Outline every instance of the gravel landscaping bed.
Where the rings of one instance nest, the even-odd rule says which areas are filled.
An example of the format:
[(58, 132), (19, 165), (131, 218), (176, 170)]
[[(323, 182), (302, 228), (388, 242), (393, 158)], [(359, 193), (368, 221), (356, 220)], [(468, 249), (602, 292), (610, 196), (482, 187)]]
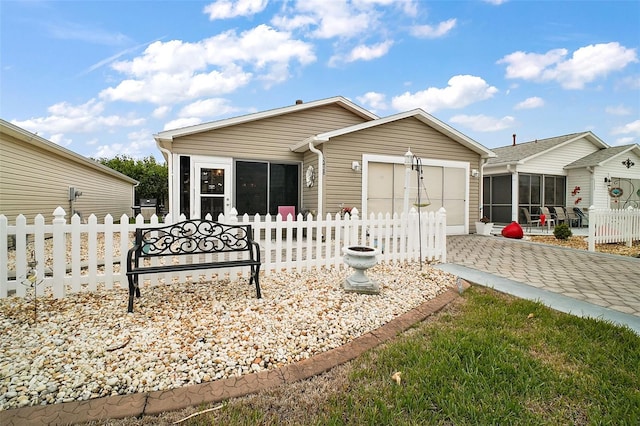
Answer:
[(352, 271), (348, 269), (319, 269), (301, 273), (281, 273), (262, 278), (263, 299), (256, 299), (254, 287), (243, 281), (231, 283), (227, 280), (143, 287), (141, 299), (136, 300), (136, 313), (126, 313), (127, 290), (120, 289), (78, 293), (57, 300), (47, 296), (0, 299), (0, 409), (50, 404), (108, 396), (167, 389), (277, 368), (340, 346), (382, 325), (456, 285), (455, 277), (426, 265), (420, 270), (418, 264), (379, 264), (366, 273), (380, 284), (381, 292), (378, 296), (343, 292), (342, 282)]

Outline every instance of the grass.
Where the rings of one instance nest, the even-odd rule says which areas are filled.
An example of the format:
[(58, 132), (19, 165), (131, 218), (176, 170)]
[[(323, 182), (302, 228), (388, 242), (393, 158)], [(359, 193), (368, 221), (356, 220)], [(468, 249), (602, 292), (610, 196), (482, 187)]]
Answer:
[[(416, 326), (390, 343), (368, 352), (356, 360), (313, 379), (229, 401), (219, 410), (201, 415), (182, 423), (189, 425), (227, 424), (232, 425), (374, 425), (441, 425), (516, 424), (520, 425), (561, 424), (599, 424), (640, 425), (640, 337), (628, 329), (599, 320), (579, 318), (551, 310), (537, 303), (521, 300), (479, 287), (472, 287), (460, 299), (432, 318)], [(400, 385), (390, 377), (398, 370), (401, 374)]]

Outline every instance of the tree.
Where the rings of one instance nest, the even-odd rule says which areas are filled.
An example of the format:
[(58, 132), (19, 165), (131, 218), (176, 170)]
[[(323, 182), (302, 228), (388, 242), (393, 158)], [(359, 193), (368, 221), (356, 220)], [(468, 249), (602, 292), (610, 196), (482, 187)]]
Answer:
[(103, 158), (96, 160), (100, 163), (140, 182), (136, 189), (136, 200), (143, 198), (154, 198), (158, 200), (158, 204), (164, 203), (168, 194), (168, 169), (166, 164), (158, 164), (153, 156), (146, 157), (140, 160), (136, 160), (125, 155), (119, 155), (111, 159)]

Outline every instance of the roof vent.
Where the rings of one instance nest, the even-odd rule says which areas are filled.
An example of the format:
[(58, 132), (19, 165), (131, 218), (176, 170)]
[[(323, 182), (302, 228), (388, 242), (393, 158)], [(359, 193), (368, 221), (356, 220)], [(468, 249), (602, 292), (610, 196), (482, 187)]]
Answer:
[(303, 100), (299, 99), (295, 101), (295, 104), (298, 105), (303, 104)]
[(513, 136), (513, 146), (517, 145), (516, 144), (516, 135), (515, 133), (511, 136)]

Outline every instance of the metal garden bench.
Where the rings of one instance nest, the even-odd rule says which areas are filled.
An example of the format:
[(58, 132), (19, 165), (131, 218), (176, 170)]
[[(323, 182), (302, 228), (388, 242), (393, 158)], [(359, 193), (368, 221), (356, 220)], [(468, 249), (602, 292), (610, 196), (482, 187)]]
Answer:
[[(164, 226), (142, 227), (136, 229), (134, 246), (127, 253), (127, 273), (129, 289), (128, 312), (133, 312), (134, 295), (140, 298), (139, 275), (192, 270), (245, 267), (250, 267), (250, 284), (255, 284), (258, 299), (262, 297), (259, 284), (260, 256), (260, 247), (253, 239), (252, 225), (231, 225), (205, 220), (188, 220), (171, 225)], [(209, 254), (217, 255), (226, 258), (213, 260), (198, 261), (202, 256)], [(174, 258), (191, 256), (191, 263), (174, 263)], [(226, 259), (228, 253), (241, 253), (242, 259)], [(157, 262), (145, 261), (154, 258), (164, 259), (164, 263)]]

